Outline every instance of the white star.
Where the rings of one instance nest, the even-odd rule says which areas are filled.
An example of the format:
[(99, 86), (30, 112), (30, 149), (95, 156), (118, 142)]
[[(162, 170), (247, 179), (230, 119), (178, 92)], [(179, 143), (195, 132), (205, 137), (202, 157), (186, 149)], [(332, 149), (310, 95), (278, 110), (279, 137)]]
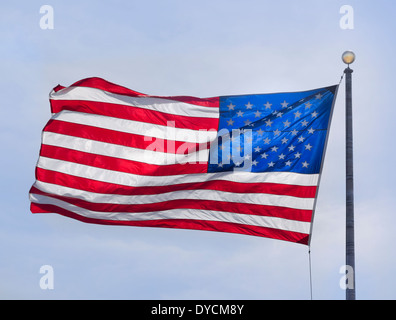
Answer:
[(315, 130), (312, 128), (311, 128), (307, 131), (311, 134), (313, 134)]
[(243, 117), (243, 113), (240, 109), (237, 113), (238, 118), (239, 117)]
[(281, 140), (282, 142), (282, 144), (286, 144), (288, 141), (289, 140), (285, 137)]
[(313, 118), (316, 118), (318, 114), (315, 110), (311, 115), (312, 115)]
[(252, 123), (249, 119), (245, 121), (244, 122), (245, 126), (247, 126), (251, 124)]
[(292, 132), (291, 132), (293, 136), (297, 135), (298, 133), (299, 132), (295, 129), (294, 128)]
[(312, 146), (310, 144), (306, 144), (308, 145), (305, 145), (305, 149), (311, 151)]
[(261, 116), (261, 112), (257, 110), (258, 111), (254, 112), (255, 116), (255, 118), (259, 118)]
[(285, 164), (285, 166), (291, 166), (292, 163), (289, 159)]
[(277, 128), (274, 132), (275, 137), (276, 136), (280, 135), (281, 131), (280, 132)]
[(265, 159), (268, 157), (268, 154), (264, 153), (260, 155), (262, 156), (261, 157)]
[(277, 113), (277, 117), (282, 117), (283, 113), (282, 112), (278, 112), (280, 113)]
[(287, 120), (284, 122), (283, 123), (285, 128), (289, 127), (291, 123)]
[(235, 106), (235, 104), (234, 106), (231, 102), (227, 107), (230, 109), (228, 110), (234, 110)]
[(279, 148), (275, 146), (271, 148), (271, 151), (276, 152), (277, 152), (277, 151)]
[(261, 150), (262, 149), (258, 146), (254, 148), (255, 152), (260, 152)]
[(282, 108), (287, 108), (287, 107), (289, 103), (288, 104), (285, 100), (284, 101), (282, 104), (281, 102)]
[(282, 160), (286, 157), (285, 156), (283, 153), (280, 155), (279, 154), (279, 159)]
[(252, 109), (252, 106), (254, 105), (250, 104), (250, 102), (248, 102), (248, 104), (245, 105), (247, 109)]
[(295, 147), (296, 146), (292, 145), (288, 147), (289, 151), (294, 151)]
[(271, 161), (272, 162), (268, 163), (269, 168), (270, 167), (272, 167), (276, 164), (275, 163)]
[(302, 126), (306, 127), (308, 125), (308, 121), (304, 120), (300, 123), (302, 123)]
[(269, 118), (266, 122), (265, 120), (266, 126), (272, 127), (271, 126), (273, 122), (273, 120), (272, 122)]
[(297, 112), (293, 113), (295, 114), (295, 118), (300, 118), (301, 114), (298, 110)]
[(270, 139), (267, 137), (262, 141), (266, 144), (269, 144), (270, 143)]
[(234, 124), (234, 121), (231, 119), (227, 121), (228, 125), (231, 126)]
[(301, 153), (297, 152), (295, 155), (295, 158), (300, 158), (301, 157)]
[(258, 163), (256, 160), (253, 160), (252, 163), (252, 165), (256, 166)]
[(299, 142), (302, 142), (306, 139), (302, 136), (300, 136), (298, 139)]
[(308, 102), (306, 103), (305, 104), (305, 109), (311, 109), (309, 108), (313, 105), (309, 102)]
[(235, 161), (235, 166), (239, 166), (243, 163), (238, 161), (236, 163)]
[(263, 135), (264, 132), (261, 128), (257, 131), (258, 135)]
[(306, 168), (308, 168), (309, 164), (310, 163), (306, 163), (308, 162), (306, 161), (302, 163), (302, 166)]
[(223, 163), (219, 163), (218, 166), (219, 167), (223, 167)]
[(245, 155), (244, 159), (246, 160), (250, 160), (251, 156), (248, 154), (246, 155)]
[(320, 93), (316, 95), (315, 97), (317, 98), (315, 99), (322, 100), (320, 99), (324, 96), (322, 95)]
[(271, 105), (268, 101), (265, 105), (264, 103), (265, 109), (270, 109), (271, 110), (272, 103)]

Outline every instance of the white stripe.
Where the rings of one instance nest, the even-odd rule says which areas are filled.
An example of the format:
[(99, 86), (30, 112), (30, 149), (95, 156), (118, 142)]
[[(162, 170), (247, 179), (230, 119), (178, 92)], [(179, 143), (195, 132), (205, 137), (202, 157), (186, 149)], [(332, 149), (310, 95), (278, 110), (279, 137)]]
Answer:
[(142, 97), (133, 97), (107, 92), (96, 88), (80, 87), (68, 87), (57, 92), (53, 91), (50, 94), (50, 99), (57, 100), (77, 100), (103, 102), (114, 104), (120, 104), (130, 106), (135, 106), (141, 108), (157, 111), (165, 113), (191, 117), (212, 118), (219, 118), (219, 109), (215, 108), (199, 106), (164, 98)]
[(304, 210), (313, 210), (314, 198), (302, 198), (290, 196), (279, 195), (259, 193), (236, 193), (213, 190), (182, 190), (152, 195), (120, 195), (95, 193), (43, 182), (36, 180), (35, 187), (44, 192), (62, 196), (76, 198), (95, 203), (122, 204), (147, 204), (163, 202), (173, 200), (188, 199), (192, 200), (196, 199), (214, 201), (220, 201), (236, 203), (258, 204), (259, 205), (285, 207)]
[(213, 141), (217, 136), (217, 131), (198, 130), (194, 130), (182, 128), (175, 128), (171, 123), (167, 126), (159, 125), (137, 121), (129, 120), (99, 115), (66, 110), (64, 110), (52, 116), (52, 119), (79, 124), (87, 125), (107, 129), (148, 137), (161, 138), (161, 139), (197, 143), (203, 143)]
[(243, 172), (239, 171), (211, 173), (178, 175), (166, 176), (146, 176), (133, 174), (98, 168), (66, 161), (49, 158), (40, 156), (37, 166), (41, 168), (81, 177), (109, 183), (113, 183), (128, 186), (161, 186), (188, 183), (203, 182), (211, 180), (223, 180), (242, 183), (274, 183), (304, 186), (317, 186), (319, 174), (302, 174), (290, 172), (279, 172), (261, 173)]
[(165, 165), (189, 163), (207, 163), (208, 159), (209, 151), (208, 149), (200, 150), (186, 154), (176, 154), (129, 147), (81, 138), (50, 132), (43, 132), (42, 139), (42, 143), (46, 145), (56, 146), (84, 152), (135, 161), (157, 165)]
[(256, 226), (272, 228), (301, 233), (308, 234), (310, 230), (310, 223), (291, 220), (275, 217), (241, 214), (218, 211), (189, 209), (176, 209), (164, 211), (159, 211), (140, 213), (114, 212), (100, 212), (88, 210), (54, 198), (36, 194), (30, 194), (30, 198), (31, 202), (43, 204), (49, 204), (57, 206), (85, 217), (106, 220), (131, 221), (160, 220), (163, 219), (180, 219), (203, 220), (235, 223)]

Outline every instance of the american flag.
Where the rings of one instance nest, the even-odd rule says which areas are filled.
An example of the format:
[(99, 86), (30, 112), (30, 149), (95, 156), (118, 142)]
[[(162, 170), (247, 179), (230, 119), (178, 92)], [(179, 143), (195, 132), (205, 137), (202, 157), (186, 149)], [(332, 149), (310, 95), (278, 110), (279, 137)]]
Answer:
[(202, 99), (188, 96), (164, 97), (143, 94), (98, 78), (87, 78), (68, 87), (58, 86), (51, 91), (50, 98), (52, 117), (43, 129), (40, 153), (36, 168), (36, 180), (30, 191), (31, 213), (56, 213), (86, 222), (101, 224), (193, 229), (237, 233), (272, 238), (305, 244), (309, 243), (313, 215), (333, 106), (338, 85), (301, 92), (227, 96)]

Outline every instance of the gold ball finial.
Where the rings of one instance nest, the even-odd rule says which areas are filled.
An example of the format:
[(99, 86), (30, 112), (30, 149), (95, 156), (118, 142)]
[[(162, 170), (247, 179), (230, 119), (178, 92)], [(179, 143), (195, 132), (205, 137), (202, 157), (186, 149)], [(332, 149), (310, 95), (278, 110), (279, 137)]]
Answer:
[(342, 59), (344, 63), (349, 65), (350, 64), (354, 62), (355, 60), (355, 56), (354, 52), (350, 51), (345, 51), (342, 56)]

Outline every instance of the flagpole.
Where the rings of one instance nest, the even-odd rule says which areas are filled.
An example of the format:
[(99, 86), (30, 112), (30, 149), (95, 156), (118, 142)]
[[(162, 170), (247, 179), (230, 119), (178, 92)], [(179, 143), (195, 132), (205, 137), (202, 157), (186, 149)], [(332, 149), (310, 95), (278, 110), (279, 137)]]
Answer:
[(346, 273), (347, 284), (346, 287), (346, 300), (356, 300), (355, 289), (355, 253), (354, 230), (354, 192), (353, 169), (353, 135), (352, 112), (352, 73), (353, 71), (349, 66), (355, 59), (355, 54), (350, 51), (345, 51), (342, 57), (343, 60), (348, 66), (344, 71), (346, 78)]

